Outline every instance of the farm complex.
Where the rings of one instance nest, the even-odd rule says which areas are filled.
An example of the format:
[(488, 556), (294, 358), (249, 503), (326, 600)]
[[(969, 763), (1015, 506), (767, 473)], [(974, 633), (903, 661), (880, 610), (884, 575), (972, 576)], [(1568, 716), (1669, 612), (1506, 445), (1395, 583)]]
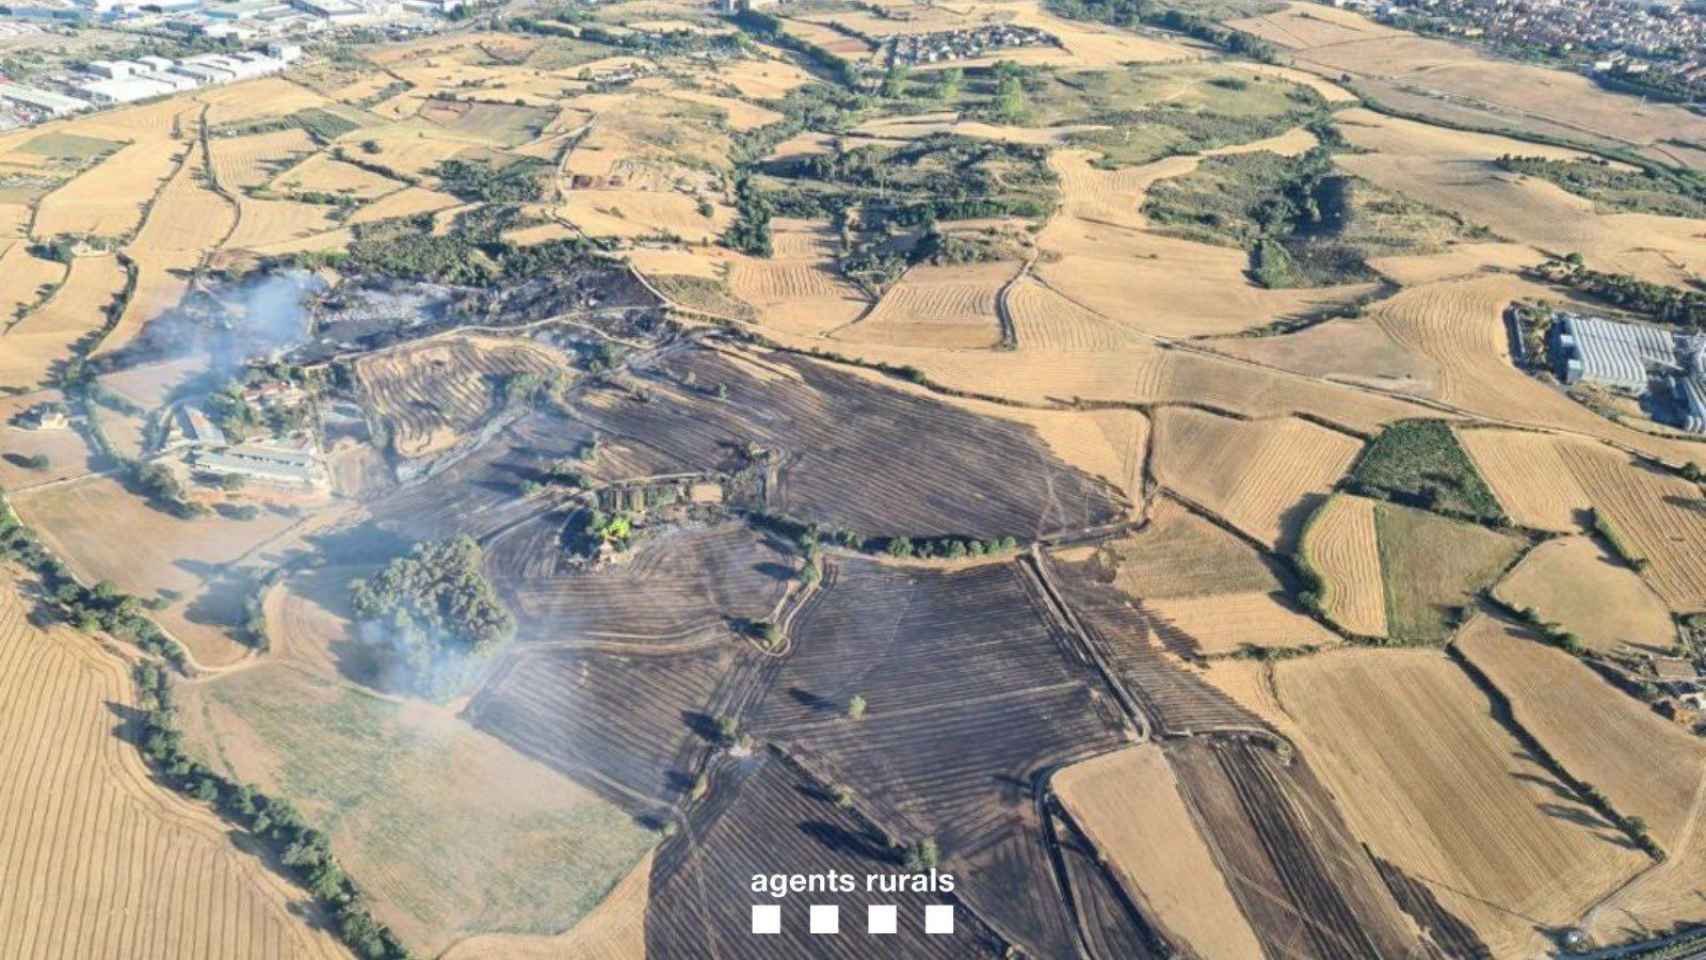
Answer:
[(42, 1), (0, 13), (0, 958), (639, 960), (904, 957), (931, 960), (1656, 960), (1706, 956), (1706, 265), (1706, 118), (1645, 81), (1569, 72), (1577, 54), (1510, 63), (1436, 15), (1298, 0), (881, 0), (120, 4)]

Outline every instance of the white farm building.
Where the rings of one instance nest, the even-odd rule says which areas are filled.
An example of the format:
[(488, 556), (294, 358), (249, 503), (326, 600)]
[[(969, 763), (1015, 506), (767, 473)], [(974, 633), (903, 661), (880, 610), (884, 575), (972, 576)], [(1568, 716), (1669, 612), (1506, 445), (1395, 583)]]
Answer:
[(1610, 320), (1570, 313), (1560, 313), (1553, 329), (1553, 349), (1559, 372), (1567, 385), (1581, 382), (1609, 387), (1634, 395), (1646, 394), (1655, 381), (1667, 381), (1677, 403), (1683, 408), (1682, 423), (1689, 432), (1706, 433), (1706, 337), (1681, 335), (1661, 327)]

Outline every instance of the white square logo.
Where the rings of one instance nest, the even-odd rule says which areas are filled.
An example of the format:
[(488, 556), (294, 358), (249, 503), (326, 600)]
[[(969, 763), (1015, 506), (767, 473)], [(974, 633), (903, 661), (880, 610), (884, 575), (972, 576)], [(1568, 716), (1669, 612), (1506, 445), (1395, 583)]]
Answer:
[(868, 906), (867, 929), (868, 934), (895, 934), (897, 930), (897, 906), (892, 904), (876, 904)]
[(756, 904), (752, 906), (751, 921), (751, 932), (755, 935), (775, 935), (781, 933), (781, 906), (777, 904)]
[(839, 933), (839, 908), (835, 905), (815, 905), (810, 905), (810, 933), (816, 935), (831, 935)]
[(954, 909), (952, 905), (925, 905), (925, 933), (932, 935), (945, 935), (954, 933)]

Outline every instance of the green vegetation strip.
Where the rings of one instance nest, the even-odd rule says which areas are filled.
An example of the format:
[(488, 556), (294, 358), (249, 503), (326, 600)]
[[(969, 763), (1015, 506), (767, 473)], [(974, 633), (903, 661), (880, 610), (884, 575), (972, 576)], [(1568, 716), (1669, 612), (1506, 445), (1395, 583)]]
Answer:
[(1354, 492), (1381, 499), (1389, 499), (1442, 514), (1498, 526), (1507, 526), (1511, 523), (1447, 423), (1440, 420), (1410, 420), (1391, 424), (1374, 440), (1352, 472), (1349, 485)]

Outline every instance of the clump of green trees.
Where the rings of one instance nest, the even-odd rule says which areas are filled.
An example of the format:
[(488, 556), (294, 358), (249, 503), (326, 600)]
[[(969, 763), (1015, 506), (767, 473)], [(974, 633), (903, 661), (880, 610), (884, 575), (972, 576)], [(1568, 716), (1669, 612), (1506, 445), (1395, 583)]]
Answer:
[(350, 586), (356, 618), (383, 629), (391, 665), (402, 668), (408, 687), (425, 696), (443, 696), (456, 692), (474, 658), (487, 657), (515, 636), (516, 623), (481, 570), (482, 551), (471, 537), (465, 536), (417, 544), (408, 554), (394, 559), (381, 571)]

